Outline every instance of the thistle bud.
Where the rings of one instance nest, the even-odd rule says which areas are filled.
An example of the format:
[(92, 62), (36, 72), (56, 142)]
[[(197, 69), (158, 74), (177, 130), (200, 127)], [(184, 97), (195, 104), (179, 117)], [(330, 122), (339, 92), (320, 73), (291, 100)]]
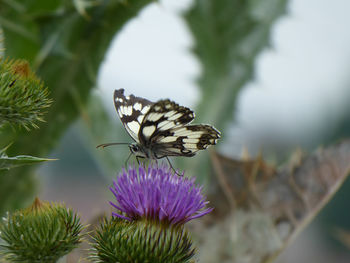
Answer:
[(83, 227), (80, 223), (79, 217), (70, 209), (65, 208), (64, 205), (46, 202), (41, 202), (37, 197), (33, 204), (28, 208), (14, 212), (13, 214), (8, 214), (0, 223), (0, 238), (4, 242), (0, 243), (1, 251), (7, 260), (15, 262), (43, 262), (47, 263), (54, 262), (74, 249), (82, 240), (82, 236), (81, 232)]
[(47, 109), (51, 104), (52, 101), (48, 98), (48, 90), (30, 69), (28, 62), (20, 60), (11, 61), (0, 57), (0, 126), (7, 123), (14, 125), (22, 126), (27, 129), (31, 127), (37, 128), (37, 121), (43, 121), (43, 116)]

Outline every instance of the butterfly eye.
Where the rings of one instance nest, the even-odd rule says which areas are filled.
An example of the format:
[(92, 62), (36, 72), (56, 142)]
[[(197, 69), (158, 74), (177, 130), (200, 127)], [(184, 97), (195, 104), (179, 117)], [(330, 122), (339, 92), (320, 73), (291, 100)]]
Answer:
[(130, 148), (132, 152), (138, 152), (139, 150), (137, 146), (138, 145), (131, 145)]

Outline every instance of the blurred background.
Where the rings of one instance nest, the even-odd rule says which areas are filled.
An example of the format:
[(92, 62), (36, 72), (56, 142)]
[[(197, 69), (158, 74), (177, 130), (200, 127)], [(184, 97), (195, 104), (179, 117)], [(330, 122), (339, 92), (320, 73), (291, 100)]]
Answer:
[[(350, 15), (350, 2), (346, 0), (290, 0), (286, 5), (286, 11), (272, 24), (269, 44), (259, 52), (253, 64), (255, 71), (252, 79), (245, 83), (237, 96), (237, 102), (234, 108), (227, 108), (233, 115), (224, 131), (224, 137), (216, 149), (228, 156), (239, 158), (244, 150), (254, 157), (263, 152), (265, 158), (275, 164), (284, 163), (292, 151), (299, 147), (308, 152), (350, 135), (350, 79), (348, 74), (350, 67)], [(101, 127), (109, 135), (97, 138), (110, 141), (93, 140), (88, 130), (90, 119), (83, 115), (70, 126), (48, 156), (60, 160), (42, 165), (37, 174), (39, 181), (38, 196), (42, 199), (64, 202), (78, 211), (86, 223), (102, 213), (110, 213), (108, 202), (113, 197), (108, 188), (120, 168), (110, 169), (103, 165), (100, 154), (110, 155), (114, 153), (120, 164), (124, 162), (128, 154), (128, 148), (119, 149), (111, 148), (103, 150), (94, 148), (97, 144), (115, 141), (132, 142), (123, 129), (114, 109), (113, 90), (123, 88), (128, 93), (155, 101), (164, 98), (170, 98), (182, 105), (194, 108), (204, 98), (197, 82), (203, 69), (201, 63), (191, 50), (195, 45), (193, 35), (182, 17), (193, 4), (190, 0), (162, 0), (147, 6), (124, 26), (118, 35), (114, 37), (98, 71), (96, 87), (93, 91), (94, 95), (102, 98), (102, 104), (110, 118), (111, 126)], [(350, 197), (350, 181), (345, 183), (335, 197), (288, 249), (278, 258), (278, 262), (350, 262), (350, 251), (336, 239), (335, 229), (350, 229), (350, 211), (348, 201)], [(212, 96), (217, 96), (214, 86)]]

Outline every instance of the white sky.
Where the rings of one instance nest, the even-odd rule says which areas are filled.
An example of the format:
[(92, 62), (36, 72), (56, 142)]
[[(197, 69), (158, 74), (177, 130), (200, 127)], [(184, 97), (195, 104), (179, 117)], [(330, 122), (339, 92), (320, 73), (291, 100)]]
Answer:
[[(195, 77), (199, 75), (199, 64), (189, 51), (192, 43), (191, 35), (188, 31), (185, 23), (178, 13), (191, 3), (191, 1), (185, 0), (165, 0), (151, 4), (140, 13), (137, 18), (130, 22), (114, 40), (104, 63), (101, 68), (99, 76), (99, 85), (102, 89), (106, 97), (112, 98), (114, 89), (124, 88), (127, 93), (131, 93), (155, 101), (162, 98), (170, 98), (184, 105), (193, 106), (199, 93), (194, 82)], [(112, 100), (107, 101), (112, 104)], [(115, 106), (110, 105), (111, 109)], [(184, 96), (184, 90), (187, 96)]]
[[(224, 150), (228, 152), (238, 152), (243, 145), (251, 148), (271, 138), (291, 145), (298, 144), (309, 145), (320, 136), (324, 135), (321, 131), (336, 124), (337, 117), (341, 114), (350, 94), (348, 85), (350, 81), (348, 75), (350, 62), (350, 0), (291, 0), (288, 15), (279, 21), (274, 28), (272, 38), (273, 49), (265, 50), (259, 57), (257, 61), (256, 79), (250, 83), (241, 95), (236, 119), (237, 123), (230, 131), (235, 136), (230, 136), (229, 142)], [(201, 71), (197, 59), (189, 52), (193, 39), (179, 13), (192, 2), (187, 0), (161, 0), (160, 3), (151, 4), (135, 19), (129, 23), (113, 42), (99, 75), (99, 85), (109, 109), (113, 111), (112, 93), (114, 89), (123, 88), (129, 93), (155, 100), (162, 98), (170, 98), (185, 106), (194, 106), (200, 95), (194, 81)]]

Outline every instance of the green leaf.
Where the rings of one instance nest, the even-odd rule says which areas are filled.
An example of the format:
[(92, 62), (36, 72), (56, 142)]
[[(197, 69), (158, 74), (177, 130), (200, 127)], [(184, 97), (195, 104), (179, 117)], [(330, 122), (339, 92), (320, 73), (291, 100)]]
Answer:
[[(1, 199), (0, 208), (0, 215), (2, 215), (6, 212), (12, 210), (13, 208), (21, 206), (25, 200), (23, 197), (31, 196), (36, 188), (36, 183), (34, 177), (29, 175), (25, 176), (21, 176), (21, 174), (17, 176), (0, 176), (0, 201)], [(0, 169), (0, 174), (10, 173), (8, 169), (12, 166), (13, 159), (9, 163), (7, 159), (6, 161), (7, 156), (5, 153), (7, 149), (8, 149), (10, 145), (0, 150), (0, 166), (8, 167), (6, 170)], [(1, 160), (4, 156), (5, 160)]]
[(201, 121), (209, 121), (222, 131), (231, 120), (236, 104), (237, 96), (245, 83), (253, 78), (254, 72), (254, 64), (256, 56), (269, 44), (269, 40), (271, 27), (277, 18), (281, 16), (285, 11), (286, 0), (270, 0), (264, 1), (250, 0), (246, 1), (238, 0), (223, 0), (219, 1), (211, 0), (196, 0), (194, 6), (184, 15), (189, 27), (195, 38), (195, 46), (193, 51), (201, 63), (202, 67), (202, 73), (198, 83), (202, 92), (202, 99), (197, 107), (197, 118)]
[(3, 170), (8, 170), (12, 168), (21, 166), (26, 165), (34, 164), (43, 162), (48, 161), (53, 161), (56, 159), (51, 159), (41, 158), (25, 155), (20, 155), (13, 157), (8, 157), (7, 155), (3, 154), (0, 157), (0, 171)]
[(8, 170), (12, 168), (21, 166), (39, 163), (47, 161), (53, 161), (57, 159), (52, 159), (40, 158), (31, 156), (23, 155), (12, 157), (7, 156), (6, 151), (11, 145), (8, 145), (8, 146), (0, 150), (0, 171), (3, 170)]
[[(69, 126), (80, 114), (80, 106), (86, 103), (90, 90), (95, 86), (97, 71), (113, 38), (121, 30), (123, 26), (151, 1), (139, 0), (121, 1), (117, 0), (103, 1), (96, 1), (96, 5), (85, 9), (89, 17), (82, 16), (77, 11), (72, 1), (25, 0), (20, 2), (11, 0), (0, 0), (0, 24), (4, 31), (6, 55), (13, 58), (22, 58), (28, 60), (35, 70), (38, 76), (43, 80), (50, 90), (50, 96), (55, 100), (45, 117), (47, 121), (37, 130), (33, 130), (28, 133), (24, 130), (15, 134), (9, 129), (2, 131), (2, 139), (4, 144), (14, 142), (9, 154), (14, 155), (19, 152), (23, 154), (37, 156), (47, 155), (49, 151), (53, 149), (64, 132)], [(11, 175), (19, 180), (31, 173), (30, 169), (20, 169), (11, 170)]]
[[(226, 125), (231, 121), (236, 105), (237, 97), (245, 84), (254, 77), (254, 63), (257, 55), (268, 46), (271, 28), (276, 19), (285, 12), (287, 0), (268, 0), (264, 1), (254, 0), (195, 0), (194, 5), (184, 16), (194, 37), (195, 44), (193, 51), (198, 58), (202, 68), (202, 72), (198, 82), (201, 92), (201, 99), (196, 110), (197, 121), (212, 124), (222, 132), (224, 138)], [(208, 166), (203, 164), (209, 163), (205, 154), (197, 158), (186, 166), (200, 174), (207, 174)], [(198, 170), (199, 165), (204, 168)]]

